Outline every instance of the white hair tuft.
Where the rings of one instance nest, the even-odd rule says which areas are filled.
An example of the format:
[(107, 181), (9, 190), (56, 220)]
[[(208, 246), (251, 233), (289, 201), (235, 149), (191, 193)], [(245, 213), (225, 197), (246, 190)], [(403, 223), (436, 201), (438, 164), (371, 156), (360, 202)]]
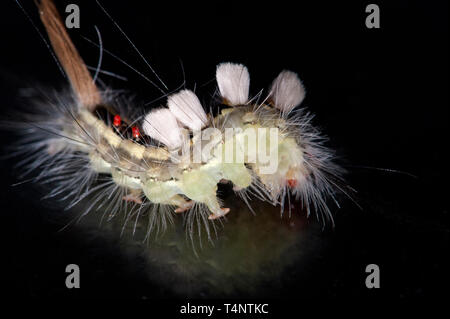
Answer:
[(228, 63), (222, 63), (217, 66), (216, 73), (216, 78), (221, 95), (224, 99), (227, 104), (234, 105), (242, 105), (248, 102), (250, 79), (249, 73), (247, 69), (244, 65), (240, 64)]
[(168, 99), (168, 106), (170, 110), (177, 119), (184, 125), (188, 127), (192, 130), (199, 130), (208, 124), (208, 119), (206, 114), (198, 98), (195, 93), (190, 90), (184, 90), (172, 95)]
[(288, 113), (291, 111), (302, 102), (305, 96), (305, 90), (297, 74), (291, 71), (285, 71), (287, 70), (281, 72), (273, 82), (271, 86), (269, 95), (275, 107), (279, 109), (284, 113)]
[(175, 149), (181, 147), (183, 144), (183, 135), (179, 126), (176, 118), (169, 109), (165, 108), (159, 108), (161, 109), (154, 110), (148, 113), (145, 117), (144, 122), (142, 126), (144, 133), (166, 145), (170, 149)]

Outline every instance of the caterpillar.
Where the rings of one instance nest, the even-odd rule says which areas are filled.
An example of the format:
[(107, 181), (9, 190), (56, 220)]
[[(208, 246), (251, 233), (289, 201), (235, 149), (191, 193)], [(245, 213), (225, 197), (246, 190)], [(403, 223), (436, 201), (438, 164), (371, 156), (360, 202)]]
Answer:
[(231, 184), (236, 195), (249, 204), (250, 196), (280, 206), (282, 214), (286, 205), (291, 210), (290, 200), (299, 200), (309, 216), (313, 211), (324, 223), (333, 221), (332, 213), (327, 203), (330, 199), (337, 204), (336, 194), (343, 191), (343, 169), (336, 164), (334, 152), (326, 146), (327, 139), (312, 123), (313, 115), (304, 108), (298, 108), (305, 96), (305, 88), (295, 72), (284, 70), (273, 81), (264, 100), (250, 97), (250, 77), (248, 69), (240, 63), (221, 63), (216, 68), (216, 79), (219, 96), (214, 102), (217, 112), (206, 112), (194, 91), (184, 89), (168, 96), (166, 105), (148, 111), (138, 110), (131, 99), (95, 82), (67, 33), (55, 6), (50, 0), (41, 0), (37, 4), (52, 47), (70, 83), (70, 92), (55, 94), (51, 101), (35, 103), (33, 113), (21, 115), (22, 121), (14, 125), (23, 135), (16, 153), (26, 158), (20, 162), (25, 174), (37, 171), (34, 181), (52, 186), (47, 197), (61, 199), (67, 202), (67, 210), (89, 197), (90, 203), (81, 216), (100, 208), (104, 209), (109, 219), (125, 210), (127, 222), (144, 214), (149, 216), (148, 233), (164, 231), (175, 213), (184, 214), (187, 232), (191, 235), (201, 223), (210, 237), (209, 225), (231, 213), (217, 195), (219, 184)]

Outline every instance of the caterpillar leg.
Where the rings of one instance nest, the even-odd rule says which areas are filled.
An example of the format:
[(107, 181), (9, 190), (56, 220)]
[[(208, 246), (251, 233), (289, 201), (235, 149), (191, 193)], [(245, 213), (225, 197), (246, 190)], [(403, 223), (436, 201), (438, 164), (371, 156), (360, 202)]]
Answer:
[(230, 209), (228, 208), (220, 208), (220, 211), (209, 215), (208, 219), (213, 220), (217, 219), (224, 216), (229, 213)]
[(207, 218), (211, 219), (215, 219), (225, 215), (231, 210), (228, 208), (222, 208), (216, 196), (217, 188), (217, 183), (221, 180), (223, 176), (220, 169), (222, 164), (213, 164), (211, 165), (206, 165), (202, 169), (198, 169), (187, 172), (184, 173), (179, 185), (182, 193), (193, 201), (205, 204), (212, 214)]
[(252, 177), (248, 170), (243, 163), (226, 163), (222, 165), (222, 173), (225, 179), (230, 180), (233, 184), (233, 189), (241, 190), (246, 188), (250, 186), (252, 181)]
[(133, 189), (127, 195), (123, 196), (122, 200), (129, 202), (133, 202), (137, 204), (142, 204), (143, 202), (141, 197), (142, 195), (142, 191)]
[(224, 216), (230, 212), (230, 209), (228, 208), (221, 207), (219, 202), (215, 194), (214, 195), (208, 196), (203, 202), (208, 208), (211, 212), (211, 213), (208, 218), (208, 219), (212, 220), (217, 219)]
[(190, 200), (185, 200), (182, 196), (178, 195), (176, 195), (170, 200), (172, 200), (174, 205), (178, 206), (179, 207), (175, 209), (175, 213), (182, 213), (187, 211), (193, 207), (194, 203), (194, 201)]
[(190, 200), (187, 200), (182, 196), (178, 194), (179, 190), (177, 185), (175, 181), (160, 182), (150, 181), (145, 184), (144, 188), (144, 192), (147, 197), (151, 202), (176, 206), (175, 212), (180, 213), (184, 212), (188, 210), (193, 206), (194, 202)]

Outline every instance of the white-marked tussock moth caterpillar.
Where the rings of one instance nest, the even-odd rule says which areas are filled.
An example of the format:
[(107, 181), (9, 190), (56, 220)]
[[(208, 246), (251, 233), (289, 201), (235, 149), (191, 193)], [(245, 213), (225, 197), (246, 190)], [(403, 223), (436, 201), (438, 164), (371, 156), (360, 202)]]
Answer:
[(49, 0), (40, 0), (38, 4), (40, 15), (55, 53), (71, 84), (71, 93), (56, 96), (52, 103), (37, 104), (33, 114), (23, 115), (24, 120), (20, 126), (24, 136), (18, 152), (28, 156), (22, 163), (25, 172), (40, 170), (34, 180), (53, 186), (47, 197), (58, 197), (68, 201), (67, 208), (71, 208), (87, 197), (91, 200), (83, 215), (102, 207), (110, 218), (125, 210), (127, 223), (145, 213), (150, 216), (149, 232), (158, 232), (164, 229), (174, 213), (182, 213), (185, 217), (186, 227), (191, 237), (196, 227), (204, 226), (209, 236), (209, 225), (230, 212), (217, 197), (218, 183), (231, 183), (235, 192), (247, 203), (250, 196), (281, 206), (282, 213), (285, 205), (291, 210), (290, 198), (300, 200), (307, 213), (314, 212), (324, 222), (333, 220), (327, 204), (328, 199), (337, 202), (334, 195), (343, 188), (342, 171), (333, 161), (334, 153), (324, 145), (326, 140), (311, 123), (312, 117), (305, 109), (296, 109), (303, 101), (305, 93), (302, 83), (294, 72), (282, 71), (272, 83), (263, 102), (250, 97), (250, 74), (244, 65), (232, 63), (220, 63), (216, 69), (216, 80), (221, 99), (217, 106), (221, 111), (206, 113), (194, 91), (184, 89), (168, 96), (165, 105), (146, 114), (132, 107), (132, 102), (123, 97), (124, 103), (118, 103), (118, 97), (109, 89), (96, 84), (69, 37), (54, 4)]

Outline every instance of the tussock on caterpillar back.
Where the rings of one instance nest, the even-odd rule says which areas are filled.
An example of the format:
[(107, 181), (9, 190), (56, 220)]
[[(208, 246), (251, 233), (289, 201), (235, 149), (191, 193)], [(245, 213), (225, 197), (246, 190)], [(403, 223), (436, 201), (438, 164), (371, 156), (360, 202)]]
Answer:
[(71, 83), (71, 92), (63, 94), (59, 92), (43, 103), (35, 103), (33, 114), (22, 114), (23, 124), (14, 124), (14, 128), (24, 133), (16, 154), (27, 156), (20, 164), (26, 175), (33, 171), (37, 172), (34, 180), (52, 187), (47, 197), (63, 199), (69, 209), (88, 197), (90, 201), (82, 216), (101, 208), (107, 220), (125, 211), (125, 223), (135, 223), (144, 214), (148, 219), (148, 236), (162, 232), (173, 220), (173, 214), (184, 214), (187, 232), (191, 238), (203, 228), (210, 238), (215, 221), (230, 213), (217, 196), (218, 183), (231, 183), (235, 193), (248, 204), (250, 196), (281, 206), (282, 214), (286, 205), (291, 210), (290, 200), (300, 200), (308, 215), (314, 211), (323, 222), (332, 221), (332, 215), (327, 205), (329, 198), (336, 203), (335, 193), (343, 190), (342, 170), (333, 162), (334, 153), (324, 145), (326, 140), (312, 124), (312, 115), (304, 109), (296, 109), (304, 100), (305, 90), (297, 75), (290, 71), (282, 71), (271, 85), (266, 98), (261, 102), (250, 98), (250, 76), (246, 67), (240, 64), (220, 63), (215, 70), (220, 99), (217, 103), (221, 110), (218, 114), (206, 113), (195, 93), (185, 89), (168, 96), (166, 105), (147, 113), (138, 110), (133, 101), (108, 88), (97, 86), (68, 36), (51, 0), (43, 0), (38, 4), (41, 17), (55, 52)]

